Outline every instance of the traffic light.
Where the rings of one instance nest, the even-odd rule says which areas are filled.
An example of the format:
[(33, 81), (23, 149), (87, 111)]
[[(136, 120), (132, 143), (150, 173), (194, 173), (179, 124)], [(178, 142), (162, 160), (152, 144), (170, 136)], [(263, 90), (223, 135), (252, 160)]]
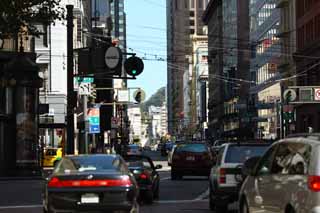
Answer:
[(131, 76), (137, 76), (143, 72), (144, 66), (143, 61), (139, 58), (134, 56), (129, 58), (125, 61), (124, 66), (126, 73)]
[(139, 89), (135, 91), (133, 96), (135, 101), (138, 103), (140, 103), (145, 100), (145, 92), (143, 90)]
[(89, 96), (94, 99), (96, 99), (97, 95), (97, 91), (95, 87), (97, 86), (95, 84), (91, 84), (90, 93), (90, 95)]
[(134, 98), (136, 99), (134, 100), (138, 103), (141, 103), (141, 91), (138, 91)]

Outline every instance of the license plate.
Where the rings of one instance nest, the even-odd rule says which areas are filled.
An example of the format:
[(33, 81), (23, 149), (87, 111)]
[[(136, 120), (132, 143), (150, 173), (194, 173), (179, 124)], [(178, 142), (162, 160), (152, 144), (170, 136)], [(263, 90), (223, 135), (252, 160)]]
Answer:
[(85, 194), (81, 196), (81, 203), (99, 203), (99, 196), (96, 194)]
[(187, 157), (186, 156), (186, 160), (190, 161), (194, 161), (195, 159), (195, 157), (191, 156)]

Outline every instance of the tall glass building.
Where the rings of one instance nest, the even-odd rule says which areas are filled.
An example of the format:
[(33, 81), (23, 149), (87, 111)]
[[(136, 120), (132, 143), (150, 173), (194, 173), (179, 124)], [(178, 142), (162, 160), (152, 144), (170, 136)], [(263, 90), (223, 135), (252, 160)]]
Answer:
[(277, 104), (281, 99), (281, 92), (280, 81), (278, 81), (281, 77), (277, 67), (280, 62), (279, 59), (281, 55), (281, 45), (278, 37), (280, 21), (280, 10), (276, 6), (279, 0), (251, 0), (250, 16), (251, 18), (250, 35), (251, 45), (251, 56), (252, 58), (250, 66), (251, 76), (251, 80), (255, 82), (255, 85), (251, 87), (251, 92), (255, 97), (255, 104), (257, 108), (258, 116), (252, 119), (256, 122), (257, 128), (256, 137), (271, 139), (275, 139), (279, 134), (278, 132), (280, 123), (278, 117)]

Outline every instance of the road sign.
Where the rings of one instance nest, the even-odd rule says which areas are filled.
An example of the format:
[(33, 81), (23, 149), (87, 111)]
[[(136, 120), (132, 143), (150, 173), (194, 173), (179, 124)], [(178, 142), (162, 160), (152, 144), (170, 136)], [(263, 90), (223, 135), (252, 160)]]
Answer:
[(129, 100), (129, 91), (127, 90), (118, 90), (118, 102), (128, 102)]
[(121, 65), (122, 61), (122, 53), (120, 48), (111, 46), (111, 47), (108, 48), (105, 53), (105, 62), (108, 68), (112, 70), (115, 69)]
[(93, 134), (96, 133), (100, 133), (100, 111), (99, 107), (95, 107), (93, 108), (89, 108), (87, 113), (89, 122), (89, 133)]
[(76, 81), (79, 83), (93, 83), (94, 82), (94, 78), (92, 77), (75, 77)]
[(100, 124), (100, 118), (98, 117), (89, 117), (89, 120), (90, 124), (94, 125), (95, 124)]
[(93, 133), (92, 134), (96, 133), (100, 133), (100, 125), (90, 125), (89, 128), (89, 133)]
[(297, 94), (295, 90), (293, 89), (288, 89), (284, 91), (283, 95), (283, 99), (288, 102), (288, 101), (291, 102), (295, 101), (297, 97)]
[(314, 91), (314, 100), (316, 101), (320, 101), (320, 88), (315, 88)]
[(91, 84), (89, 83), (80, 83), (79, 88), (79, 94), (82, 95), (90, 95), (91, 91)]

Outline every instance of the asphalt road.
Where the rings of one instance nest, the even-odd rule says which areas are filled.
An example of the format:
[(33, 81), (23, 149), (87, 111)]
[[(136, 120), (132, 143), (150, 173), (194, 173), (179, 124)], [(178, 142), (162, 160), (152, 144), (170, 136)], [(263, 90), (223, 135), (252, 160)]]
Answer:
[[(141, 204), (141, 213), (160, 213), (167, 212), (165, 213), (186, 212), (201, 212), (203, 213), (210, 212), (208, 208), (208, 179), (205, 177), (185, 177), (183, 180), (175, 181), (170, 180), (170, 167), (167, 166), (166, 158), (161, 157), (159, 153), (151, 152), (145, 153), (154, 159), (155, 164), (160, 164), (164, 167), (159, 171), (161, 179), (160, 188), (160, 198), (151, 205)], [(38, 213), (42, 212), (41, 194), (42, 186), (42, 182), (39, 180), (9, 180), (7, 181), (0, 181), (0, 213)]]

